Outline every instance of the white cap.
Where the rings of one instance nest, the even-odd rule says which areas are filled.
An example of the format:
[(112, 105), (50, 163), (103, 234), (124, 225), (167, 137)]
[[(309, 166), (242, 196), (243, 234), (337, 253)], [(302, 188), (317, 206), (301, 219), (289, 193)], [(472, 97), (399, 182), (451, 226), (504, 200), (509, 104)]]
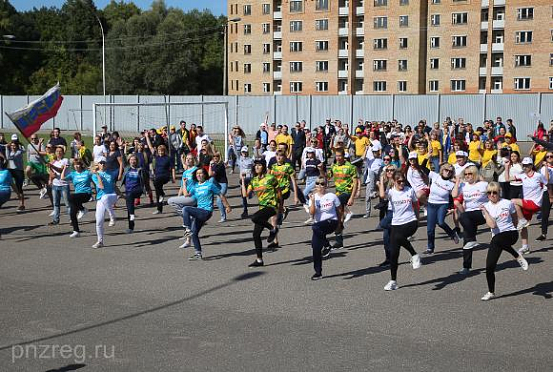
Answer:
[(376, 143), (376, 144), (372, 146), (372, 151), (374, 152), (382, 150), (382, 147), (380, 143)]
[(528, 157), (524, 157), (522, 161), (522, 165), (533, 165), (533, 163), (532, 158)]
[(17, 141), (19, 139), (17, 134), (12, 134), (11, 139), (13, 141)]
[(96, 162), (97, 163), (106, 162), (106, 158), (103, 156), (99, 156)]
[(409, 159), (418, 159), (418, 153), (416, 152), (410, 152), (408, 158)]
[(468, 154), (464, 151), (458, 150), (460, 151), (458, 151), (455, 153), (456, 157), (468, 157)]
[(311, 147), (307, 147), (306, 149), (306, 153), (314, 153), (316, 152), (314, 148)]
[(267, 125), (265, 123), (261, 123), (260, 126), (260, 127), (264, 127)]
[(241, 152), (248, 152), (249, 150), (247, 146), (243, 146), (241, 149)]

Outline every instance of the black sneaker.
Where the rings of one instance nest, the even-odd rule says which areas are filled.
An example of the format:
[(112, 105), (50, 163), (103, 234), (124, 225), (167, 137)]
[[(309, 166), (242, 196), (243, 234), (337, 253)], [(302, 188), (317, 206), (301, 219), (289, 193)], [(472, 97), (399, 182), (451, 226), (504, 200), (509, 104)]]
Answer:
[(468, 275), (470, 273), (470, 269), (466, 268), (462, 268), (464, 269), (461, 269), (458, 273), (462, 275)]
[(422, 253), (425, 255), (433, 255), (434, 253), (434, 251), (432, 250), (428, 249)]
[(279, 244), (275, 242), (274, 242), (270, 244), (269, 244), (267, 248), (273, 249), (278, 248), (280, 248)]
[(241, 218), (244, 219), (248, 218), (248, 212), (246, 211), (241, 214)]
[(274, 229), (270, 231), (269, 238), (268, 236), (267, 242), (270, 243), (274, 242), (274, 241), (276, 237), (278, 232), (278, 228), (274, 228)]
[(264, 266), (264, 262), (263, 261), (259, 262), (260, 261), (256, 260), (248, 266), (251, 268), (256, 267), (262, 267)]
[(326, 258), (330, 257), (331, 250), (332, 250), (330, 245), (326, 245), (328, 246), (324, 246), (321, 251), (322, 257), (322, 258), (326, 259)]
[(197, 251), (194, 255), (189, 258), (189, 261), (196, 261), (203, 260), (202, 254), (198, 252)]
[(390, 262), (387, 260), (386, 260), (382, 262), (377, 266), (381, 267), (385, 267), (390, 265)]
[(536, 240), (541, 241), (543, 241), (547, 239), (546, 235), (542, 234), (540, 236), (536, 238)]
[(283, 220), (285, 220), (287, 217), (289, 213), (289, 208), (285, 207), (284, 208), (284, 213), (282, 219)]
[(315, 281), (318, 280), (322, 279), (322, 274), (318, 273), (315, 273), (311, 278), (311, 280)]

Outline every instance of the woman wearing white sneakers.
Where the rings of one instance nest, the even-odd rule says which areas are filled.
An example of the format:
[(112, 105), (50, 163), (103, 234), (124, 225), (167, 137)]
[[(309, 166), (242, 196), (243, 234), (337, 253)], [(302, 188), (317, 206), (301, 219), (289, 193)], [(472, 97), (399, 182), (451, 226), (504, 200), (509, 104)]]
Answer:
[(104, 222), (105, 212), (108, 211), (110, 218), (110, 222), (109, 226), (113, 226), (115, 224), (113, 208), (114, 205), (117, 200), (117, 196), (115, 192), (115, 187), (116, 179), (105, 171), (106, 164), (106, 160), (104, 157), (100, 157), (97, 162), (98, 166), (98, 170), (93, 170), (93, 174), (92, 179), (96, 187), (96, 197), (97, 201), (95, 218), (96, 216), (96, 222), (97, 242), (91, 248), (102, 248), (104, 239)]
[(488, 291), (482, 298), (483, 301), (487, 301), (495, 297), (495, 267), (503, 250), (511, 254), (525, 271), (528, 269), (528, 262), (512, 247), (518, 239), (518, 232), (515, 226), (518, 219), (514, 203), (511, 201), (500, 197), (501, 186), (496, 182), (491, 182), (487, 187), (486, 191), (489, 201), (480, 207), (487, 224), (491, 228), (492, 238), (486, 261), (486, 276), (488, 287)]
[(412, 188), (405, 186), (406, 180), (402, 172), (398, 170), (393, 174), (394, 186), (386, 192), (383, 181), (379, 184), (380, 198), (386, 198), (391, 205), (393, 215), (391, 224), (390, 251), (390, 261), (391, 279), (383, 289), (387, 291), (396, 290), (398, 286), (396, 281), (397, 277), (398, 263), (400, 247), (403, 246), (412, 256), (411, 261), (413, 269), (417, 269), (422, 265), (420, 257), (415, 251), (408, 238), (414, 235), (418, 226), (417, 218), (419, 206), (417, 195)]
[(511, 199), (515, 206), (518, 218), (517, 230), (521, 230), (522, 248), (518, 251), (522, 254), (527, 254), (531, 252), (528, 246), (528, 227), (533, 214), (539, 212), (541, 209), (544, 188), (547, 184), (549, 179), (549, 172), (544, 176), (540, 173), (536, 172), (534, 166), (532, 159), (529, 157), (525, 157), (522, 162), (523, 174), (511, 175), (509, 166), (506, 167), (506, 179), (510, 181), (522, 181), (522, 191), (523, 199)]

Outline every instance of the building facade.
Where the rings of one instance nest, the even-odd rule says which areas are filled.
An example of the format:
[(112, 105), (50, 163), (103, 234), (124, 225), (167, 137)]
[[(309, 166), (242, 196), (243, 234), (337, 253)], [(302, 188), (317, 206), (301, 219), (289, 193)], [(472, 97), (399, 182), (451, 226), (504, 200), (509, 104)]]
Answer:
[(240, 21), (228, 23), (228, 93), (232, 95), (313, 94), (414, 94), (553, 92), (553, 3), (549, 0), (397, 0), (228, 0), (228, 19), (240, 17)]

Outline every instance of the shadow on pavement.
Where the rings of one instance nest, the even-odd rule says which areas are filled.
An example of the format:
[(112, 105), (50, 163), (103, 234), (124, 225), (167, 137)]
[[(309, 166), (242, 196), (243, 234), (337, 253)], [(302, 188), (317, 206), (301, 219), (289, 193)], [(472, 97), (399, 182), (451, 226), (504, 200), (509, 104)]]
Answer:
[(72, 364), (60, 368), (58, 369), (51, 369), (45, 372), (62, 372), (73, 371), (78, 369), (83, 368), (87, 365), (85, 364)]
[(531, 294), (544, 297), (544, 299), (551, 299), (553, 291), (553, 281), (548, 282), (540, 283), (533, 287), (508, 294), (496, 297), (496, 299), (506, 298), (531, 293)]

